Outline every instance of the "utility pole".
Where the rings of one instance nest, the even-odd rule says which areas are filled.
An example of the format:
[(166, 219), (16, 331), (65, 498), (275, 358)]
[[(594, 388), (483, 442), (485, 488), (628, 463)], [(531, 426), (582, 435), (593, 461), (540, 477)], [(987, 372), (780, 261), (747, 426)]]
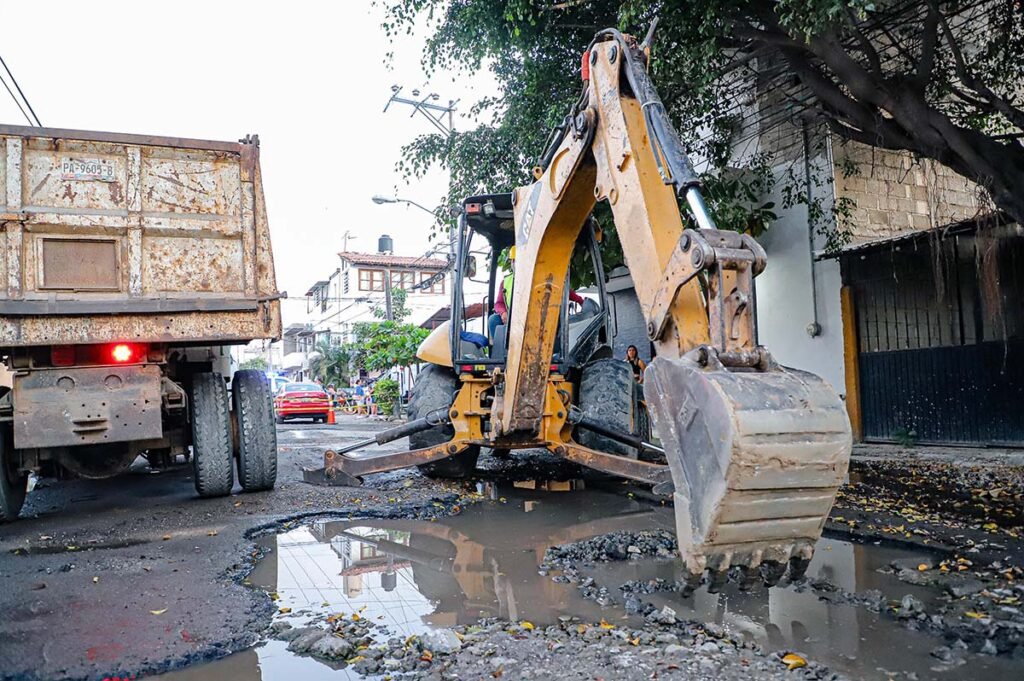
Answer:
[[(435, 104), (441, 97), (435, 93), (429, 93), (421, 98), (421, 92), (417, 88), (411, 91), (413, 99), (401, 96), (402, 86), (392, 85), (392, 95), (385, 107), (384, 112), (395, 102), (411, 106), (413, 111), (410, 117), (414, 116), (418, 113), (424, 117), (436, 128), (447, 137), (451, 136), (454, 130), (454, 119), (455, 105), (461, 100), (449, 100), (447, 105)], [(443, 120), (447, 116), (447, 123)]]
[[(417, 89), (411, 90), (412, 99), (401, 96), (402, 86), (392, 85), (392, 94), (384, 109), (385, 113), (393, 102), (412, 106), (412, 117), (419, 113), (429, 121), (439, 131), (446, 137), (451, 137), (454, 132), (454, 118), (455, 106), (461, 100), (449, 100), (447, 105), (433, 103), (441, 99), (437, 93), (429, 93), (421, 98), (421, 92)], [(376, 196), (372, 198), (376, 204), (403, 202), (417, 207), (436, 216), (432, 210), (410, 200)], [(457, 257), (457, 244), (460, 237), (456, 228), (452, 227), (449, 231), (449, 244), (451, 257)], [(455, 271), (453, 268), (451, 286), (454, 291), (454, 283)], [(390, 288), (387, 297), (389, 311), (390, 309)], [(443, 120), (447, 116), (447, 123)]]
[(391, 270), (385, 267), (384, 272), (385, 300), (386, 321), (394, 321), (391, 281)]
[(342, 236), (343, 246), (343, 251), (347, 253), (347, 244), (349, 239), (357, 239), (359, 236), (352, 235), (350, 230), (346, 229)]

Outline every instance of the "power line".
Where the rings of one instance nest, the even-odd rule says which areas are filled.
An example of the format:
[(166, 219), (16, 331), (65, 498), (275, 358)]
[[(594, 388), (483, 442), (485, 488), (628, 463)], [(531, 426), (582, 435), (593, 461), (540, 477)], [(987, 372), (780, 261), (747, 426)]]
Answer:
[(0, 76), (0, 83), (2, 83), (14, 102), (28, 122), (30, 126), (34, 126), (32, 119), (28, 115), (15, 95), (1, 75)]
[[(10, 69), (0, 55), (0, 64), (4, 68), (11, 80), (35, 121), (34, 123), (26, 116), (30, 124), (36, 126), (43, 127), (38, 117), (14, 76)], [(17, 100), (5, 82), (5, 87), (17, 104)], [(24, 115), (25, 113), (19, 103), (18, 105)]]

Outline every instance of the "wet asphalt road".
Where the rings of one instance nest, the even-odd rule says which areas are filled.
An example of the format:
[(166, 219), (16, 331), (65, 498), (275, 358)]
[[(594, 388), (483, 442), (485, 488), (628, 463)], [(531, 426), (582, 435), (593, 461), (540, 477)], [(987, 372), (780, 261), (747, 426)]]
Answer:
[[(280, 467), (277, 487), (271, 492), (242, 494), (238, 486), (230, 497), (204, 500), (196, 497), (188, 464), (157, 474), (142, 466), (111, 480), (46, 481), (29, 498), (20, 521), (0, 528), (0, 679), (98, 678), (150, 674), (251, 646), (267, 624), (272, 606), (266, 595), (240, 584), (256, 546), (247, 535), (256, 528), (299, 515), (325, 511), (379, 515), (408, 515), (420, 508), (442, 513), (431, 501), (450, 499), (459, 489), (406, 472), (382, 476), (374, 484), (383, 490), (314, 487), (301, 482), (301, 467), (319, 465), (324, 448), (364, 438), (388, 424), (352, 418), (335, 427), (295, 423), (279, 427)], [(405, 448), (405, 441), (397, 441), (390, 448)]]
[[(301, 483), (301, 467), (319, 465), (324, 449), (363, 439), (389, 424), (347, 417), (336, 427), (294, 423), (279, 427), (280, 473), (275, 491), (201, 501), (195, 496), (189, 465), (156, 474), (141, 466), (118, 478), (102, 481), (48, 481), (31, 495), (21, 521), (0, 528), (0, 679), (92, 679), (148, 676), (244, 650), (268, 637), (267, 627), (276, 608), (266, 592), (242, 584), (271, 532), (296, 527), (316, 513), (347, 517), (427, 518), (449, 514), (455, 504), (465, 504), (468, 486), (432, 481), (408, 470), (374, 477), (365, 488), (322, 488)], [(994, 636), (986, 618), (998, 608), (1018, 611), (1012, 588), (1020, 574), (1007, 571), (1024, 553), (1018, 538), (1022, 471), (917, 463), (904, 452), (883, 464), (862, 462), (833, 512), (829, 528), (874, 544), (877, 540), (897, 541), (913, 548), (945, 551), (953, 570), (968, 570), (963, 576), (979, 574), (990, 588), (1001, 587), (1003, 594), (986, 591), (957, 602), (945, 616), (956, 626), (932, 626), (924, 646), (947, 644), (970, 644), (972, 651)], [(535, 477), (541, 468), (558, 480), (577, 475), (574, 468), (544, 455), (533, 454), (502, 462), (484, 458), (490, 477), (517, 480)], [(587, 669), (608, 669), (607, 649), (590, 647), (569, 656), (578, 667), (583, 653), (595, 658)], [(532, 654), (513, 636), (502, 654), (526, 663)], [(721, 664), (737, 664), (738, 678), (746, 675), (742, 658), (732, 655)], [(896, 610), (897, 606), (881, 604), (886, 616), (908, 624)], [(811, 598), (834, 599), (826, 583)], [(910, 568), (908, 585), (919, 584), (918, 570)], [(950, 507), (948, 501), (959, 496), (974, 500)], [(950, 577), (929, 569), (919, 578)], [(388, 445), (393, 451), (406, 448), (405, 440)], [(1000, 651), (1003, 660), (1016, 657), (1016, 651)], [(808, 670), (814, 678), (829, 676), (821, 670)], [(788, 674), (781, 668), (764, 677)], [(204, 678), (203, 666), (192, 668)]]

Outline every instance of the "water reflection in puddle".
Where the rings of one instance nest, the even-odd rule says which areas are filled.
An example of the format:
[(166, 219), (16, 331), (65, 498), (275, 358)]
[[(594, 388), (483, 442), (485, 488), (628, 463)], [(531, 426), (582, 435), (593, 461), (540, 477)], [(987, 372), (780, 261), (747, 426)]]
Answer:
[[(253, 585), (279, 595), (278, 606), (292, 609), (286, 619), (298, 626), (321, 614), (357, 612), (403, 638), (432, 628), (475, 623), (481, 616), (548, 624), (567, 614), (587, 620), (629, 621), (619, 607), (604, 608), (579, 596), (575, 586), (556, 583), (536, 570), (547, 548), (615, 531), (673, 527), (671, 511), (609, 492), (546, 492), (518, 487), (485, 494), (492, 499), (465, 509), (461, 515), (432, 522), (404, 520), (320, 521), (265, 540), (270, 551), (249, 576)], [(799, 593), (790, 588), (758, 589), (746, 594), (729, 587), (715, 596), (702, 589), (686, 600), (669, 591), (643, 596), (660, 608), (669, 607), (680, 617), (722, 624), (736, 637), (757, 640), (769, 650), (795, 649), (854, 678), (886, 679), (890, 672), (916, 672), (919, 678), (961, 678), (965, 670), (994, 679), (1020, 677), (1008, 660), (969, 656), (969, 667), (935, 673), (929, 652), (943, 641), (915, 632), (859, 607), (826, 603), (811, 591)], [(927, 603), (933, 596), (928, 589), (905, 584), (877, 570), (896, 559), (920, 556), (917, 552), (824, 538), (820, 544), (808, 575), (825, 578), (850, 593), (878, 589), (895, 601), (910, 593)], [(261, 647), (172, 675), (178, 681), (216, 678), (221, 681), (358, 677), (286, 651), (284, 642), (272, 641)], [(647, 560), (598, 565), (586, 572), (618, 598), (618, 586), (627, 581), (681, 578), (678, 562)]]
[(404, 637), (430, 628), (473, 623), (482, 617), (529, 619), (538, 624), (551, 623), (564, 614), (600, 619), (602, 607), (578, 597), (575, 590), (536, 573), (546, 548), (610, 532), (671, 526), (670, 512), (609, 493), (564, 494), (509, 490), (498, 500), (470, 507), (458, 516), (433, 522), (404, 520), (320, 521), (270, 539), (269, 547), (274, 549), (250, 574), (251, 583), (279, 595), (278, 605), (306, 615), (356, 611)]

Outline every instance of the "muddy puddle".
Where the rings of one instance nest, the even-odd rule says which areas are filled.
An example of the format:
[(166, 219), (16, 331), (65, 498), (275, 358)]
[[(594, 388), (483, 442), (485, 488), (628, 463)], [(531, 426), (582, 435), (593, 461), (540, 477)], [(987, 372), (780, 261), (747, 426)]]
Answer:
[[(555, 622), (562, 616), (640, 626), (641, 620), (624, 614), (619, 586), (632, 580), (682, 578), (676, 561), (651, 559), (595, 565), (583, 571), (620, 601), (604, 607), (580, 596), (575, 585), (558, 583), (537, 570), (546, 549), (615, 531), (673, 527), (671, 510), (612, 492), (537, 485), (535, 489), (514, 488), (488, 489), (490, 499), (465, 509), (460, 515), (432, 522), (405, 520), (362, 520), (318, 521), (263, 540), (268, 552), (249, 577), (253, 586), (277, 595), (277, 605), (288, 613), (276, 617), (299, 627), (326, 614), (354, 612), (387, 628), (390, 636), (404, 637), (492, 617), (530, 621), (539, 626)], [(967, 654), (965, 667), (942, 669), (930, 652), (945, 642), (927, 634), (907, 630), (895, 621), (858, 606), (828, 603), (811, 590), (801, 592), (791, 587), (741, 591), (730, 585), (716, 595), (702, 589), (686, 599), (674, 591), (645, 594), (642, 598), (683, 618), (718, 623), (735, 638), (758, 641), (768, 650), (797, 650), (854, 679), (885, 679), (913, 672), (920, 679), (985, 678), (989, 681), (1020, 678), (1020, 667), (1005, 659)], [(894, 560), (923, 558), (922, 553), (896, 547), (852, 543), (828, 536), (821, 540), (808, 573), (853, 593), (878, 590), (896, 602), (909, 593), (927, 604), (935, 596), (928, 588), (911, 586), (879, 571)], [(354, 673), (287, 652), (285, 642), (273, 641), (215, 662), (167, 675), (167, 679), (232, 681), (362, 678)]]

